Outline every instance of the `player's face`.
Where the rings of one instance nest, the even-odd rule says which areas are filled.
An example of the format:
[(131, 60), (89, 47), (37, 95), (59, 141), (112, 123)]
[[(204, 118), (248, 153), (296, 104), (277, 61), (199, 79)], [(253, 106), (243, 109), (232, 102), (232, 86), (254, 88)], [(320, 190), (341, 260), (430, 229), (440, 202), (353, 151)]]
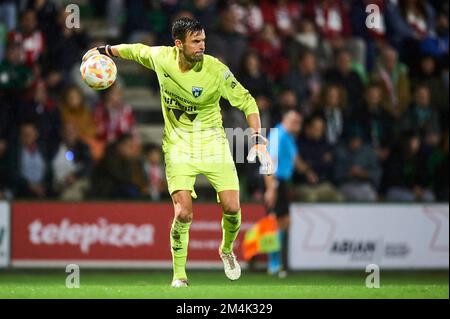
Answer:
[(188, 33), (184, 42), (179, 46), (180, 50), (184, 56), (185, 59), (189, 62), (199, 62), (203, 60), (204, 53), (205, 49), (205, 41), (206, 37), (203, 29), (202, 31), (193, 33)]

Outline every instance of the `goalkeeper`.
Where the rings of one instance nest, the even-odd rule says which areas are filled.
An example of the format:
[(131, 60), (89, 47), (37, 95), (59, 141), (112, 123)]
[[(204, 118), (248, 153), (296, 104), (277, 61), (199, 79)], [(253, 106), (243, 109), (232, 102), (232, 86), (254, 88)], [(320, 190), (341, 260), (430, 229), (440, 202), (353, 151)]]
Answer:
[(253, 146), (249, 153), (249, 159), (254, 160), (257, 156), (261, 164), (260, 173), (268, 175), (273, 174), (273, 166), (266, 148), (267, 141), (261, 134), (261, 126), (258, 107), (253, 97), (236, 79), (226, 66), (217, 59), (205, 54), (205, 31), (198, 21), (188, 18), (180, 18), (172, 24), (173, 47), (151, 47), (140, 44), (122, 44), (113, 46), (107, 45), (91, 49), (83, 56), (83, 61), (95, 54), (99, 54), (133, 60), (156, 72), (160, 87), (162, 109), (165, 125), (163, 139), (163, 147), (168, 185), (174, 207), (174, 218), (170, 233), (171, 250), (173, 259), (173, 276), (172, 287), (188, 287), (188, 278), (186, 274), (186, 264), (188, 251), (189, 229), (193, 218), (192, 199), (197, 197), (194, 189), (195, 179), (198, 174), (204, 174), (215, 189), (223, 211), (222, 218), (223, 234), (219, 254), (223, 262), (226, 276), (231, 280), (238, 280), (242, 272), (233, 252), (233, 244), (238, 234), (241, 223), (241, 212), (239, 196), (239, 181), (223, 126), (219, 101), (221, 97), (225, 98), (235, 107), (243, 111), (252, 132)]

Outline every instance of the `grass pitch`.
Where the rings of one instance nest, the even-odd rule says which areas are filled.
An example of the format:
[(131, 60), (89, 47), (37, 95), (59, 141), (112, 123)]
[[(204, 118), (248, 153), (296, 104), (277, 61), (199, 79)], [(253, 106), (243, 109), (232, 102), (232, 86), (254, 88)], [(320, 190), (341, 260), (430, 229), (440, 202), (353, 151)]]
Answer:
[(263, 273), (254, 273), (244, 272), (240, 280), (235, 282), (230, 282), (221, 271), (192, 271), (188, 272), (191, 285), (188, 289), (174, 289), (170, 287), (171, 271), (161, 271), (81, 270), (80, 283), (80, 289), (68, 289), (65, 285), (67, 274), (63, 270), (36, 270), (0, 271), (0, 298), (126, 298), (191, 299), (265, 299), (338, 298), (361, 298), (365, 299), (382, 298), (449, 298), (449, 282), (448, 271), (428, 272), (381, 272), (379, 289), (370, 289), (365, 287), (366, 272), (301, 272), (293, 273), (284, 279), (269, 276)]

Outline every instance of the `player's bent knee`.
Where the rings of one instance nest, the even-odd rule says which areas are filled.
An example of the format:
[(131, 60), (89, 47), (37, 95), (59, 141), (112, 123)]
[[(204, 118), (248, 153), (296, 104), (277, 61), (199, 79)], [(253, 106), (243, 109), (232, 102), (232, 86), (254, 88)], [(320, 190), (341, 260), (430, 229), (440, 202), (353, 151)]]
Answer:
[(172, 196), (174, 205), (174, 209), (175, 217), (178, 220), (184, 223), (186, 223), (191, 222), (193, 217), (192, 207), (192, 203), (191, 199), (190, 194), (191, 193), (185, 192), (178, 191), (180, 192), (175, 192)]
[(240, 205), (239, 204), (235, 204), (225, 203), (226, 204), (222, 204), (222, 206), (224, 213), (232, 215), (237, 214), (241, 211)]
[(184, 223), (188, 223), (192, 221), (193, 215), (192, 209), (190, 209), (187, 207), (178, 203), (178, 204), (175, 205), (175, 218), (180, 221)]
[(193, 212), (185, 209), (181, 209), (175, 212), (175, 218), (181, 222), (186, 223), (192, 222), (193, 216)]

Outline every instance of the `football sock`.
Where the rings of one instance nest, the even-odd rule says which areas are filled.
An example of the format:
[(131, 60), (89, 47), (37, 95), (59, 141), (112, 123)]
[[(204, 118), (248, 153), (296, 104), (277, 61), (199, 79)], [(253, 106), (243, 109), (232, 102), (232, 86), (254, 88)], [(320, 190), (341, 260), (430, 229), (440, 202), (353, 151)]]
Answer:
[(238, 235), (240, 229), (241, 223), (241, 210), (236, 214), (228, 214), (223, 211), (222, 219), (223, 239), (222, 237), (221, 251), (225, 253), (231, 253), (233, 249), (233, 244)]
[(170, 235), (171, 249), (173, 261), (173, 265), (174, 279), (187, 279), (186, 270), (186, 263), (188, 251), (189, 235), (189, 229), (192, 222), (184, 223), (180, 221), (175, 218), (172, 224)]

